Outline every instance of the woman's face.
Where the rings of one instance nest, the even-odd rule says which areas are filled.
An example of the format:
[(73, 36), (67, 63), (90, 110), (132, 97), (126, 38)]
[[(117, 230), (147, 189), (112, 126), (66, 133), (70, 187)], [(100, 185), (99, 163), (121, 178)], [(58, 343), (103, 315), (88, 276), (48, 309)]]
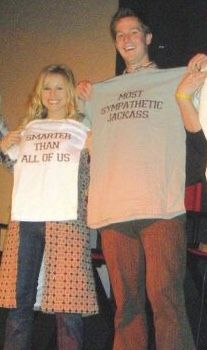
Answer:
[(48, 113), (47, 117), (51, 119), (61, 119), (65, 118), (67, 114), (68, 94), (65, 78), (60, 74), (56, 73), (49, 73), (46, 77), (44, 81), (41, 93), (41, 99), (43, 104), (47, 109)]

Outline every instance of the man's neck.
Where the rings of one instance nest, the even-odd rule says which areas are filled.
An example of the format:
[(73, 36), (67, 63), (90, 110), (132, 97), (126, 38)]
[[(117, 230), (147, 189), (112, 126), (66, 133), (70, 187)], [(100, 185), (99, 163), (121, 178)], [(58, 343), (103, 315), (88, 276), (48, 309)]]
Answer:
[(148, 59), (146, 59), (141, 62), (134, 63), (130, 63), (126, 64), (126, 71), (127, 73), (131, 73), (139, 70), (143, 68), (147, 68), (155, 64), (147, 58)]

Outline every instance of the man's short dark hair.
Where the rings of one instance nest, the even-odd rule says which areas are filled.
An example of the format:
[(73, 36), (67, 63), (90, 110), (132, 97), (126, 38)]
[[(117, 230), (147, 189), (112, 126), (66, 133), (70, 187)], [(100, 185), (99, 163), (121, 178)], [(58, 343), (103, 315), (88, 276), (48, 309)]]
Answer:
[(138, 15), (135, 11), (129, 8), (120, 8), (113, 16), (111, 20), (110, 26), (110, 30), (112, 38), (115, 42), (116, 36), (116, 25), (119, 20), (126, 17), (136, 17), (141, 26), (145, 35), (149, 33), (151, 33), (151, 31), (148, 25), (146, 25), (143, 21)]

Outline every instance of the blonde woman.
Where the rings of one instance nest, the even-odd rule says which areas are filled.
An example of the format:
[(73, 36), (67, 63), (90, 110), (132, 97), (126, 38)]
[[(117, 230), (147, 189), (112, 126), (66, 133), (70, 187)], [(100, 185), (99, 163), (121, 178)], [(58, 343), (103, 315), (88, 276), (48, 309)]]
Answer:
[[(62, 350), (82, 350), (83, 336), (82, 315), (90, 315), (98, 312), (94, 282), (91, 264), (89, 238), (89, 232), (85, 222), (86, 212), (86, 194), (88, 182), (88, 153), (86, 147), (89, 131), (81, 122), (76, 106), (76, 100), (73, 74), (67, 66), (61, 65), (51, 65), (44, 68), (40, 73), (29, 101), (26, 117), (20, 126), (21, 134), (20, 141), (11, 147), (4, 143), (4, 151), (16, 162), (14, 168), (14, 183), (12, 199), (12, 209), (8, 237), (4, 251), (0, 274), (0, 306), (11, 308), (7, 322), (4, 350), (31, 350), (31, 338), (33, 318), (33, 309), (36, 301), (42, 311), (56, 313), (57, 318), (58, 348)], [(43, 290), (38, 301), (36, 300), (37, 294), (37, 287), (40, 268), (44, 279), (41, 283)]]

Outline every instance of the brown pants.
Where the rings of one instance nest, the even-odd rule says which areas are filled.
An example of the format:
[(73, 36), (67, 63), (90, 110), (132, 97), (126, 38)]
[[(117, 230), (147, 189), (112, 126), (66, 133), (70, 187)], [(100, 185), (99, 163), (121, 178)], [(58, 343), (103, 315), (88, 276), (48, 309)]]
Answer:
[(152, 221), (145, 225), (146, 220), (141, 220), (125, 223), (130, 226), (128, 231), (134, 233), (129, 236), (120, 230), (121, 224), (114, 225), (101, 229), (102, 247), (106, 262), (114, 294), (117, 309), (115, 317), (115, 327), (114, 350), (147, 350), (147, 335), (145, 309), (145, 297), (146, 291), (153, 310), (156, 344), (156, 350), (191, 350), (195, 349), (186, 314), (183, 290), (183, 281), (185, 272), (186, 256), (186, 249), (185, 236), (183, 230), (183, 224), (177, 219), (171, 220), (160, 220)]

